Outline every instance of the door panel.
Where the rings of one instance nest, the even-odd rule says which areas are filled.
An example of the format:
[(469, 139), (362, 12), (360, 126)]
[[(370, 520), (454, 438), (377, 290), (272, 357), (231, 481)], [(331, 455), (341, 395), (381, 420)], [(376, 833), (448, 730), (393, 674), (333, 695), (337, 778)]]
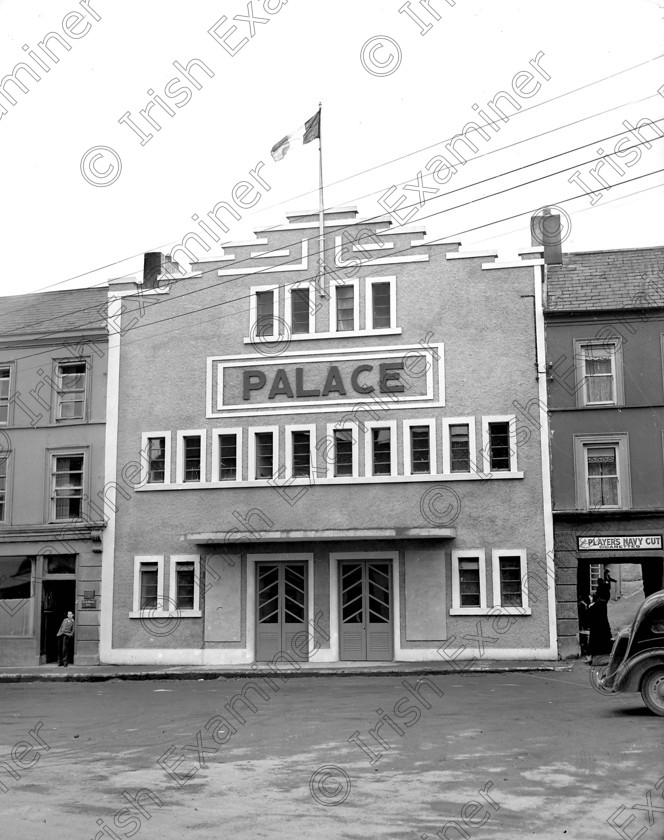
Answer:
[(393, 656), (393, 628), (391, 598), (391, 581), (392, 565), (390, 561), (344, 561), (340, 565), (340, 660), (391, 660)]
[(259, 563), (256, 568), (257, 596), (256, 619), (256, 661), (269, 661), (283, 652), (296, 660), (304, 661), (308, 659), (308, 651), (301, 651), (303, 637), (299, 637), (293, 647), (293, 639), (300, 633), (307, 633), (307, 569), (304, 563)]

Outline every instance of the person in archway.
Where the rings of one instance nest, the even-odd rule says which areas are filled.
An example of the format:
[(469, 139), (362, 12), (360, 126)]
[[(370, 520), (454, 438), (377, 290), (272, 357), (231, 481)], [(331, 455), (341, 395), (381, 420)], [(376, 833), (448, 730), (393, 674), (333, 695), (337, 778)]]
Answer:
[(611, 654), (613, 642), (611, 629), (608, 618), (607, 607), (607, 601), (599, 597), (597, 591), (592, 597), (592, 602), (587, 610), (586, 616), (589, 628), (588, 655), (586, 663), (591, 664), (594, 657)]
[(58, 666), (68, 667), (69, 660), (73, 651), (73, 642), (75, 621), (73, 613), (69, 611), (66, 618), (63, 621), (57, 634), (58, 640)]
[(603, 579), (598, 580), (595, 596), (597, 598), (608, 602), (611, 598), (611, 583), (617, 583), (616, 579), (612, 578), (609, 569), (605, 569), (604, 572)]

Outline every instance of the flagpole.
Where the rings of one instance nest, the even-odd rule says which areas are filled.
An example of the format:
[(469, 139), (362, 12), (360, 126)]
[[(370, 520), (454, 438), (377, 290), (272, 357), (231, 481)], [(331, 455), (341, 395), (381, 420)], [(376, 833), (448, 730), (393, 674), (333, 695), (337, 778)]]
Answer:
[(323, 182), (322, 151), (322, 103), (319, 101), (319, 201), (319, 257), (320, 279), (320, 294), (325, 297), (325, 244), (324, 221), (324, 205)]

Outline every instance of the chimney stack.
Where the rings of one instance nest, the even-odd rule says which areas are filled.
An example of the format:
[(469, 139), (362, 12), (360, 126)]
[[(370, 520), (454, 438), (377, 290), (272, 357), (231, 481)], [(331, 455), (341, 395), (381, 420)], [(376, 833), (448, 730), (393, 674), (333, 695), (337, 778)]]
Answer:
[(544, 255), (544, 261), (546, 265), (562, 265), (562, 239), (561, 216), (557, 214), (552, 214), (550, 209), (547, 207), (542, 211), (542, 215), (534, 215), (531, 219), (531, 245), (543, 247)]
[(157, 285), (158, 279), (162, 273), (163, 269), (164, 255), (160, 252), (148, 252), (144, 254), (143, 285), (143, 290), (153, 290)]

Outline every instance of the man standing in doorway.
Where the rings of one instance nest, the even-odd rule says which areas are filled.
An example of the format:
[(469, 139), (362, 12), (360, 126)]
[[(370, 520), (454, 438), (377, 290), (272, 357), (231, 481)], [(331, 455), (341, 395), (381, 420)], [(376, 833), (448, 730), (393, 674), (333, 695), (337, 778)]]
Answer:
[(68, 667), (70, 655), (71, 655), (74, 632), (74, 618), (73, 614), (70, 610), (63, 621), (57, 634), (58, 640), (58, 665)]

